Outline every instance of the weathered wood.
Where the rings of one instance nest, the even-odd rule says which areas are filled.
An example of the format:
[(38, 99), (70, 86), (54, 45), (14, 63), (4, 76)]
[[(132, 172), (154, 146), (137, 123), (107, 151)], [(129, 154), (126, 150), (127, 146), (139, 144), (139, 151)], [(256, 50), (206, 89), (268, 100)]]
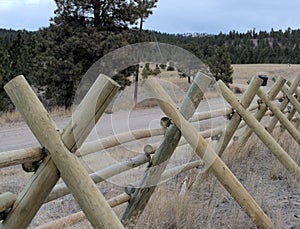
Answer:
[[(298, 89), (298, 86), (295, 91), (296, 94), (299, 98), (300, 96), (300, 89)], [(293, 83), (291, 81), (287, 81), (287, 85), (291, 87), (292, 87)], [(299, 75), (295, 78), (298, 79), (296, 78), (300, 77), (300, 75)]]
[(257, 93), (257, 94), (263, 101), (268, 107), (276, 117), (291, 135), (296, 141), (299, 145), (300, 143), (300, 132), (295, 127), (287, 118), (275, 104), (271, 101), (270, 101), (268, 96), (260, 89), (259, 89)]
[[(122, 221), (124, 224), (128, 223), (129, 219), (134, 220), (142, 213), (157, 185), (160, 179), (161, 175), (165, 169), (169, 160), (176, 148), (180, 140), (181, 136), (181, 131), (173, 124), (169, 127), (168, 127), (163, 140), (154, 155), (152, 159), (151, 166), (146, 171), (142, 182), (133, 194), (131, 199), (122, 217)], [(202, 73), (198, 73), (187, 93), (187, 95), (182, 104), (180, 108), (180, 112), (188, 119), (192, 117), (200, 102), (203, 97), (204, 91), (206, 90), (212, 79), (204, 74)]]
[[(157, 100), (162, 110), (167, 116), (171, 118), (177, 127), (179, 127), (184, 137), (195, 150), (196, 152), (202, 159), (206, 164), (206, 165), (210, 165), (211, 170), (220, 182), (224, 187), (239, 204), (257, 226), (265, 228), (272, 228), (272, 223), (259, 206), (247, 191), (224, 163), (207, 143), (204, 139), (192, 125), (183, 117), (174, 104), (169, 96), (162, 87), (155, 79), (150, 79), (145, 82), (146, 87)], [(165, 98), (162, 100), (159, 98)]]
[[(240, 115), (236, 112), (234, 113), (233, 113), (229, 121), (224, 129), (226, 131), (223, 131), (220, 138), (213, 148), (214, 148), (216, 154), (220, 157), (222, 157), (223, 152), (224, 152), (233, 136), (235, 132), (239, 126), (241, 119)], [(251, 80), (249, 87), (247, 88), (241, 100), (241, 103), (244, 107), (246, 109), (249, 107), (256, 94), (257, 91), (261, 85), (263, 81), (263, 80), (258, 77), (253, 77)], [(210, 171), (208, 168), (207, 171), (203, 173), (202, 171), (199, 172), (193, 185), (194, 188), (198, 187), (208, 176)]]
[[(292, 121), (294, 117), (294, 116), (296, 113), (296, 109), (292, 108), (288, 113), (287, 118), (289, 121)], [(281, 130), (280, 130), (282, 134), (285, 130), (285, 129), (282, 125), (281, 127)], [(300, 97), (299, 100), (300, 102)]]
[[(128, 132), (117, 134), (113, 136), (106, 137), (99, 140), (94, 141), (85, 143), (77, 150), (75, 154), (80, 157), (113, 147), (126, 143), (140, 139), (157, 136), (163, 135), (166, 131), (162, 128), (155, 128), (151, 129), (145, 129), (135, 130)], [(45, 155), (42, 151), (40, 147), (34, 148), (29, 148), (4, 152), (0, 152), (0, 168), (41, 160)], [(189, 121), (193, 122), (204, 120), (215, 117), (218, 117), (232, 113), (231, 107), (227, 109), (222, 109), (209, 112), (200, 112), (195, 114)], [(257, 105), (252, 105), (248, 110), (254, 110), (259, 106)]]
[[(86, 219), (86, 218), (85, 214), (81, 211), (76, 213), (75, 213), (65, 217), (59, 219), (53, 222), (50, 222), (35, 228), (36, 229), (60, 229), (65, 227), (69, 227)], [(130, 196), (124, 193), (118, 196), (108, 200), (107, 202), (110, 206), (112, 208), (120, 205), (129, 201), (130, 197)]]
[[(189, 122), (194, 122), (206, 120), (219, 117), (225, 116), (229, 115), (233, 113), (233, 109), (231, 108), (227, 108), (225, 109), (220, 109), (211, 111), (203, 112), (199, 112), (194, 114), (193, 117), (189, 119)], [(257, 104), (253, 104), (247, 109), (250, 111), (252, 111), (258, 108), (259, 107)]]
[(233, 113), (233, 109), (231, 108), (228, 108), (224, 109), (220, 109), (212, 111), (202, 112), (195, 113), (189, 120), (191, 122), (193, 122), (205, 120), (218, 117), (225, 116)]
[(300, 115), (300, 104), (296, 98), (291, 94), (293, 93), (290, 93), (288, 87), (284, 85), (282, 88), (282, 92), (286, 95), (289, 101), (293, 106)]
[(2, 168), (20, 164), (38, 161), (42, 159), (45, 155), (42, 150), (42, 149), (37, 147), (35, 148), (31, 148), (16, 150), (5, 152), (1, 152), (0, 155), (0, 168)]
[[(298, 75), (293, 82), (290, 87), (288, 91), (289, 93), (293, 94), (297, 88), (300, 82), (300, 75)], [(270, 133), (272, 132), (278, 121), (278, 120), (275, 115), (271, 120), (267, 129)], [(289, 101), (286, 97), (281, 103), (279, 107), (279, 108), (282, 112), (286, 107), (288, 105)], [(276, 80), (275, 77), (274, 80)]]
[[(18, 229), (27, 227), (57, 182), (59, 178), (59, 173), (55, 165), (51, 159), (47, 157), (40, 166), (34, 175), (30, 179), (25, 188), (19, 196), (13, 208), (13, 209), (3, 223), (1, 228), (14, 228)], [(86, 106), (80, 106), (80, 109), (76, 109), (75, 113), (79, 116), (87, 110), (94, 113), (100, 113), (95, 117), (100, 117), (102, 112), (104, 111), (106, 107), (101, 108), (105, 103), (105, 107), (113, 98), (119, 89), (119, 86), (107, 77), (101, 76), (95, 82), (87, 94), (91, 93), (99, 97), (88, 97), (91, 99), (83, 104)], [(20, 79), (23, 85), (25, 80), (23, 76), (19, 76), (8, 84), (12, 86), (6, 86), (5, 89), (12, 90), (16, 85)], [(92, 125), (89, 125), (90, 120), (86, 120), (83, 115), (79, 120), (84, 123), (91, 129)], [(65, 131), (66, 134), (62, 134), (62, 140), (67, 141), (70, 135), (70, 131)], [(68, 149), (73, 152), (77, 149), (75, 143), (71, 144), (74, 148)], [(95, 103), (95, 101), (98, 101), (96, 109), (90, 107), (90, 105)], [(17, 86), (17, 92), (22, 92), (23, 86), (19, 88)], [(94, 90), (102, 92), (99, 94), (93, 92)], [(71, 127), (74, 123), (70, 120), (71, 124), (67, 125)], [(28, 111), (29, 113), (31, 108), (27, 106)], [(82, 139), (88, 136), (81, 135)], [(30, 90), (25, 82), (25, 87)], [(79, 142), (84, 142), (81, 138)], [(29, 95), (25, 95), (24, 99)], [(85, 131), (86, 134), (89, 131)], [(103, 100), (103, 102), (99, 101)]]
[[(270, 100), (273, 100), (277, 95), (280, 91), (282, 86), (284, 85), (285, 81), (282, 77), (279, 77), (275, 84), (274, 85), (268, 93), (268, 96)], [(237, 142), (239, 148), (243, 147), (247, 141), (250, 137), (253, 132), (253, 131), (250, 127), (246, 127), (245, 131), (243, 133), (239, 138)], [(255, 117), (258, 121), (261, 121), (268, 109), (266, 105), (264, 104), (260, 104), (259, 110), (256, 112)]]
[(7, 192), (0, 195), (0, 213), (5, 211), (12, 207), (14, 202), (16, 201), (17, 197), (18, 196), (14, 194), (9, 192)]
[[(222, 134), (220, 139), (214, 148), (216, 153), (221, 157), (224, 151), (228, 145), (235, 132), (239, 125), (241, 121), (241, 119), (240, 115), (236, 112), (235, 112), (226, 126), (225, 130)], [(241, 100), (241, 105), (246, 109), (249, 107), (252, 101), (256, 95), (256, 93), (259, 89), (263, 81), (258, 77), (253, 77), (250, 83)]]
[(128, 132), (119, 134), (112, 136), (107, 137), (100, 140), (95, 141), (86, 143), (81, 147), (77, 150), (76, 155), (79, 156), (84, 156), (101, 150), (106, 149), (120, 145), (126, 143), (140, 139), (145, 138), (163, 135), (165, 131), (164, 130), (163, 128), (156, 128), (154, 129), (147, 129), (135, 130)]
[[(149, 162), (149, 157), (148, 159), (146, 155), (143, 154), (136, 157), (127, 160), (118, 164), (112, 165), (108, 167), (91, 174), (90, 175), (90, 176), (96, 184), (100, 183), (106, 179), (110, 178), (123, 172), (139, 166), (145, 163)], [(47, 198), (45, 202), (46, 203), (64, 196), (70, 194), (70, 192), (66, 185), (63, 183), (61, 183), (56, 185), (50, 194)], [(201, 136), (205, 138), (209, 138), (213, 136), (221, 134), (225, 127), (224, 125), (224, 127), (220, 127), (200, 132)], [(159, 146), (160, 142), (159, 142), (151, 144), (151, 149), (152, 147), (151, 153), (155, 152)], [(179, 143), (178, 142), (178, 146), (182, 146), (188, 144), (188, 143), (185, 139), (181, 139)], [(244, 122), (239, 125), (238, 130), (246, 125)]]
[(230, 105), (237, 110), (238, 113), (242, 116), (244, 120), (247, 124), (256, 134), (261, 140), (270, 150), (277, 158), (286, 169), (295, 177), (298, 182), (300, 182), (300, 169), (296, 162), (285, 152), (282, 148), (272, 137), (268, 132), (255, 118), (251, 113), (244, 109), (232, 92), (227, 88), (225, 84), (220, 81), (217, 81), (218, 87), (221, 92), (223, 96)]
[[(40, 226), (34, 229), (59, 229), (64, 227), (73, 225), (82, 221), (86, 219), (86, 218), (83, 212), (82, 211), (62, 218), (53, 222), (48, 223)], [(168, 179), (174, 176), (174, 175), (182, 173), (194, 168), (200, 165), (202, 165), (202, 161), (195, 161), (188, 163), (166, 170), (162, 175), (161, 180), (163, 181)], [(118, 196), (111, 199), (107, 201), (108, 203), (112, 208), (120, 205), (130, 200), (130, 196), (128, 194), (124, 193)], [(133, 184), (137, 186), (140, 182), (138, 181)]]
[[(89, 175), (96, 184), (97, 184), (109, 178), (131, 169), (137, 167), (150, 161), (150, 157), (149, 159), (144, 153), (133, 158), (126, 160), (126, 161), (115, 164), (103, 169)], [(55, 186), (53, 190), (48, 197), (45, 202), (49, 202), (56, 199), (66, 195), (70, 193), (70, 191), (66, 185), (67, 184), (61, 183)]]

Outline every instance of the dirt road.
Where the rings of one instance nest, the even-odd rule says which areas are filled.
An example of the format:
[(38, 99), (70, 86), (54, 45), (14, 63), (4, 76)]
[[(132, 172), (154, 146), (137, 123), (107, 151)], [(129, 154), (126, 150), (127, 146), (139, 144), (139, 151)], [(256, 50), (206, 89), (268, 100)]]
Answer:
[[(160, 127), (159, 122), (160, 118), (164, 116), (159, 107), (154, 107), (146, 109), (124, 110), (115, 112), (112, 114), (104, 114), (97, 124), (95, 128), (86, 141), (90, 141), (110, 136), (114, 134), (126, 132), (131, 130), (151, 128), (156, 128)], [(37, 146), (40, 145), (24, 122), (17, 122), (15, 123), (6, 123), (0, 126), (0, 152)], [(204, 100), (198, 108), (197, 111), (206, 111), (218, 109), (227, 106), (219, 97), (214, 99)], [(71, 117), (65, 117), (63, 118), (55, 118), (54, 120), (59, 130), (62, 130)], [(221, 123), (225, 120), (221, 119)], [(211, 125), (210, 121), (208, 125)]]

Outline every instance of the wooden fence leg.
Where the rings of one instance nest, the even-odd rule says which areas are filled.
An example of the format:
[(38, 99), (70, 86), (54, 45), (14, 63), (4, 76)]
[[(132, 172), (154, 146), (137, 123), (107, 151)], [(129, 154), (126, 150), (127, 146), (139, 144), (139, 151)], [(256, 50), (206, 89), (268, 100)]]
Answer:
[(294, 97), (292, 93), (290, 93), (288, 87), (284, 85), (282, 88), (282, 92), (286, 95), (289, 101), (294, 107), (299, 114), (300, 114), (300, 104), (298, 100)]
[[(57, 182), (59, 178), (59, 173), (55, 165), (49, 156), (42, 162), (42, 163), (36, 172), (31, 178), (25, 188), (19, 196), (11, 212), (0, 227), (1, 228), (13, 228), (18, 229), (27, 227)], [(84, 99), (85, 103), (80, 106), (76, 110), (74, 115), (81, 116), (80, 123), (76, 123), (71, 120), (65, 129), (61, 139), (69, 143), (69, 151), (74, 152), (81, 145), (76, 145), (75, 142), (69, 142), (70, 137), (74, 139), (72, 129), (80, 125), (92, 128), (90, 124), (91, 120), (86, 119), (80, 114), (86, 114), (85, 111), (92, 112), (96, 117), (100, 118), (106, 107), (118, 91), (119, 86), (107, 77), (102, 76), (97, 79)], [(86, 135), (81, 135), (81, 143), (86, 138), (88, 133), (91, 129), (89, 131), (85, 131)], [(97, 100), (97, 107), (91, 109), (90, 104), (94, 104)], [(15, 79), (24, 78), (20, 76)], [(95, 118), (95, 122), (98, 122), (97, 118)]]
[[(175, 125), (171, 125), (167, 130), (164, 138), (162, 142), (156, 151), (154, 155), (151, 163), (151, 167), (146, 171), (140, 187), (136, 189), (122, 217), (122, 221), (125, 225), (130, 220), (134, 221), (142, 213), (157, 185), (160, 180), (161, 176), (167, 165), (168, 160), (172, 155), (176, 148), (181, 137), (181, 132)], [(184, 101), (180, 108), (180, 112), (188, 119), (191, 117), (198, 106), (203, 96), (204, 92), (208, 86), (212, 79), (202, 73), (198, 73), (190, 88)]]
[[(300, 95), (300, 89), (298, 89), (297, 86), (295, 92), (299, 99)], [(291, 87), (292, 87), (293, 83), (291, 81), (287, 81), (287, 85)], [(297, 81), (298, 77), (300, 77), (300, 76), (299, 74), (296, 78)]]
[[(287, 91), (291, 94), (293, 94), (297, 88), (300, 82), (300, 75), (298, 75), (291, 85), (289, 90)], [(272, 132), (278, 121), (278, 120), (275, 115), (271, 120), (267, 128), (270, 134)], [(285, 111), (284, 110), (288, 104), (289, 102), (288, 98), (285, 98), (280, 105), (279, 108), (281, 111)]]
[[(289, 112), (287, 116), (287, 118), (289, 121), (293, 121), (292, 120), (296, 113), (296, 109), (294, 108), (292, 108)], [(282, 134), (285, 130), (285, 129), (282, 125), (280, 130)], [(299, 101), (300, 103), (300, 100)]]
[[(225, 129), (225, 131), (222, 135), (216, 146), (215, 151), (220, 157), (221, 157), (223, 153), (230, 141), (241, 121), (241, 117), (240, 116), (236, 111), (232, 116), (228, 124)], [(258, 77), (254, 77), (251, 82), (248, 88), (244, 94), (241, 100), (241, 104), (246, 110), (250, 105), (261, 85), (263, 81)]]
[(268, 97), (263, 91), (264, 90), (259, 89), (257, 93), (257, 94), (263, 101), (268, 107), (276, 117), (287, 130), (292, 136), (296, 141), (299, 145), (300, 143), (300, 133), (294, 126), (280, 110)]
[(281, 163), (295, 178), (300, 183), (300, 169), (296, 162), (291, 158), (273, 138), (269, 133), (253, 116), (250, 112), (243, 108), (243, 107), (238, 100), (234, 95), (227, 87), (223, 82), (219, 81), (217, 83), (220, 90), (223, 96), (232, 107), (236, 109), (238, 113), (242, 116), (244, 120), (247, 124), (256, 134), (261, 140), (271, 151), (277, 158)]
[[(238, 127), (241, 121), (241, 118), (239, 114), (235, 112), (231, 117), (229, 122), (228, 123), (225, 128), (225, 130), (222, 134), (221, 137), (213, 148), (220, 158), (228, 145), (231, 139)], [(253, 77), (249, 86), (243, 96), (241, 100), (241, 103), (244, 107), (246, 109), (249, 107), (257, 92), (263, 81), (263, 80), (258, 77)], [(207, 170), (204, 174), (201, 170), (194, 181), (192, 188), (196, 188), (197, 187), (207, 178), (209, 174), (209, 170)]]
[[(259, 206), (239, 181), (232, 173), (222, 160), (218, 156), (198, 132), (181, 114), (177, 109), (173, 102), (169, 96), (155, 79), (148, 79), (145, 84), (148, 90), (153, 94), (162, 110), (167, 116), (171, 118), (176, 126), (179, 127), (184, 137), (195, 150), (197, 154), (201, 157), (206, 164), (211, 165), (210, 168), (216, 177), (224, 187), (238, 203), (253, 221), (257, 226), (264, 228), (272, 228), (272, 223)], [(164, 100), (159, 99), (164, 97)]]
[[(270, 91), (269, 90), (268, 96), (270, 100), (274, 100), (277, 95), (280, 91), (282, 86), (283, 86), (286, 81), (281, 77), (278, 78), (278, 79)], [(240, 149), (242, 148), (250, 137), (253, 132), (253, 130), (249, 127), (247, 127), (241, 136), (239, 136), (237, 143)], [(256, 112), (255, 117), (258, 121), (261, 121), (268, 109), (265, 104), (260, 104), (260, 107), (258, 111)]]
[[(12, 207), (17, 198), (18, 197), (14, 194), (9, 192), (7, 192), (0, 195), (0, 216), (1, 214), (1, 213), (7, 210)], [(1, 216), (0, 219), (1, 220), (2, 220)]]

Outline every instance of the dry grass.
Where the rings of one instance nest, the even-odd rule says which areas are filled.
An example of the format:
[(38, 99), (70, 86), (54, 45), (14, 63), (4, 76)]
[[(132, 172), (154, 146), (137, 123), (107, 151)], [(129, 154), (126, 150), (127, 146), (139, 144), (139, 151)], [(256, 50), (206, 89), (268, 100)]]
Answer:
[[(194, 177), (198, 170), (192, 170), (173, 179), (158, 188), (141, 217), (136, 225), (130, 226), (133, 228), (256, 228), (249, 218), (220, 184), (212, 174), (207, 180), (198, 187), (194, 187), (188, 194), (182, 197), (178, 195), (180, 186), (184, 176)], [(300, 220), (296, 217), (299, 213), (300, 200), (299, 185), (295, 180), (284, 168), (276, 158), (256, 136), (252, 136), (240, 152), (234, 144), (226, 150), (223, 160), (230, 168), (270, 218), (274, 224), (274, 228), (299, 228)], [(279, 127), (273, 133), (275, 138), (286, 152), (300, 165), (299, 145), (295, 142), (285, 130), (284, 134)]]
[[(15, 110), (11, 112), (3, 112), (0, 116), (0, 125), (5, 123), (9, 123), (18, 122), (24, 121), (20, 113), (16, 110)], [(48, 110), (49, 113), (52, 118), (65, 117), (70, 117), (72, 114), (73, 108), (66, 109), (63, 107), (53, 107)]]
[(232, 65), (234, 70), (233, 77), (233, 82), (236, 83), (246, 84), (247, 80), (254, 76), (258, 75), (259, 74), (265, 74), (272, 77), (277, 76), (281, 76), (287, 79), (291, 80), (296, 76), (300, 74), (300, 65), (277, 64), (248, 64), (246, 65)]

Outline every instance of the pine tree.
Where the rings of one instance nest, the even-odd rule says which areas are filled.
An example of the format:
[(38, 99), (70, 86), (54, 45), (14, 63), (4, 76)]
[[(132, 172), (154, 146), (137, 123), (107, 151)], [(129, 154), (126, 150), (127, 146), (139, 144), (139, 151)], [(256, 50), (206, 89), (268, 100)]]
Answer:
[[(131, 1), (93, 0), (86, 1), (80, 0), (55, 0), (57, 7), (55, 12), (55, 16), (52, 20), (52, 24), (44, 35), (45, 44), (46, 50), (44, 50), (39, 62), (44, 66), (40, 74), (44, 80), (45, 99), (51, 99), (54, 105), (65, 106), (67, 109), (72, 103), (74, 94), (81, 79), (88, 69), (98, 60), (106, 54), (118, 48), (134, 43), (144, 41), (148, 37), (139, 34), (135, 31), (128, 29), (129, 25), (135, 24), (140, 17), (146, 18), (150, 15), (157, 0), (145, 1), (138, 0)], [(110, 72), (101, 72), (110, 76), (115, 80), (123, 87), (130, 84), (128, 77), (137, 69), (133, 66), (119, 72), (115, 75)], [(41, 46), (42, 50), (45, 47)]]
[(77, 23), (89, 25), (103, 31), (114, 31), (126, 28), (130, 25), (135, 25), (140, 18), (144, 19), (148, 17), (152, 14), (152, 8), (156, 7), (157, 0), (117, 0), (119, 1), (112, 0), (88, 0), (90, 1), (82, 0), (55, 0), (57, 7), (55, 13), (56, 15), (53, 20), (55, 24), (59, 24), (68, 22), (69, 23), (76, 21)]
[(231, 61), (230, 56), (225, 46), (223, 46), (217, 48), (214, 54), (210, 59), (208, 63), (209, 69), (210, 67), (210, 72), (212, 73), (216, 80), (216, 81), (221, 80), (228, 86), (231, 82), (232, 84), (232, 79), (233, 69), (231, 65)]

